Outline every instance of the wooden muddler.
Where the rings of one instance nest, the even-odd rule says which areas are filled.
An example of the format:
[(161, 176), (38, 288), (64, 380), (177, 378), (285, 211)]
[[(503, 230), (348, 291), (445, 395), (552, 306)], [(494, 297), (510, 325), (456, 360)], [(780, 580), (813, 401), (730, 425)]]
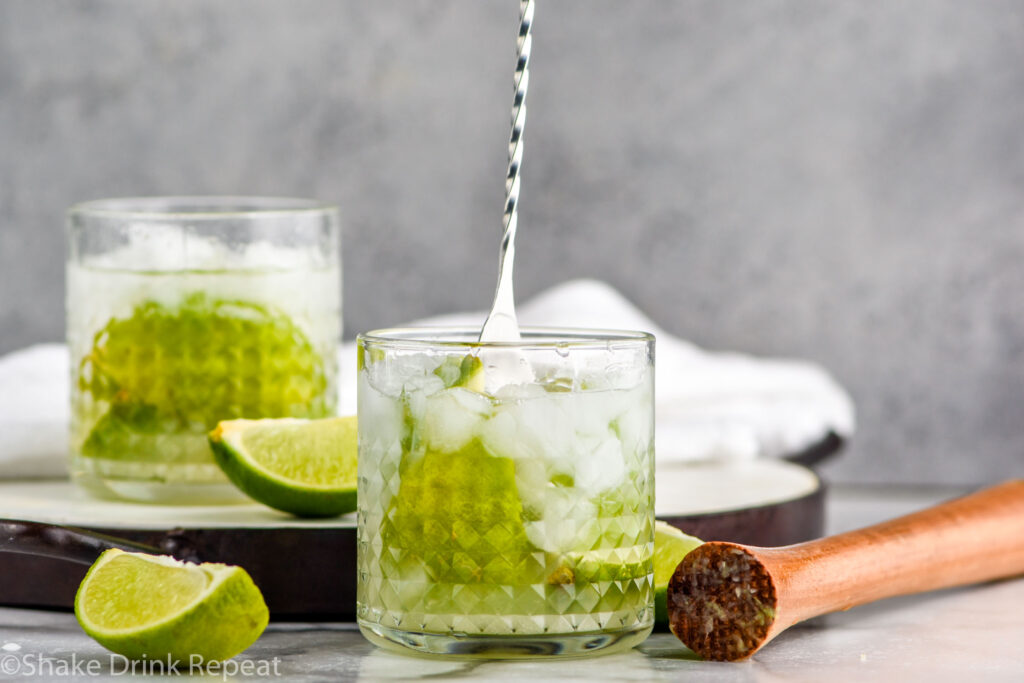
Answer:
[(1015, 480), (909, 515), (866, 528), (800, 544), (776, 548), (759, 548), (721, 542), (706, 543), (690, 552), (678, 566), (668, 585), (667, 601), (671, 630), (682, 642), (705, 659), (723, 661), (746, 659), (785, 629), (805, 619), (885, 598), (1024, 574), (1024, 480)]

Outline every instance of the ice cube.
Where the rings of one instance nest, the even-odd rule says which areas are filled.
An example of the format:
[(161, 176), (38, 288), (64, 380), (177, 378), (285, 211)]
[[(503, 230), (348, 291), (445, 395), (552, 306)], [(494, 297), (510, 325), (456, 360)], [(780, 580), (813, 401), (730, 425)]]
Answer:
[(370, 446), (378, 444), (382, 448), (399, 443), (404, 432), (402, 403), (376, 389), (370, 382), (366, 373), (360, 373), (358, 391), (358, 408), (360, 432), (366, 440), (365, 445)]
[(526, 459), (539, 456), (533, 443), (529, 443), (519, 435), (519, 423), (508, 409), (499, 407), (491, 419), (487, 420), (479, 429), (479, 435), (483, 444), (489, 452), (498, 457), (507, 457), (515, 459)]
[(653, 425), (652, 420), (653, 410), (651, 404), (650, 392), (638, 388), (629, 392), (626, 408), (612, 423), (612, 427), (616, 431), (624, 449), (631, 452), (638, 451), (645, 451), (650, 447), (653, 436)]
[(574, 416), (566, 409), (569, 405), (566, 399), (576, 398), (570, 394), (546, 394), (542, 397), (529, 399), (505, 407), (508, 412), (517, 422), (519, 438), (527, 443), (531, 452), (552, 461), (558, 461), (573, 457), (576, 435)]
[(515, 401), (543, 397), (548, 393), (542, 385), (533, 382), (522, 384), (506, 384), (491, 395), (500, 400)]
[(524, 497), (524, 506), (539, 512), (539, 519), (524, 523), (525, 534), (531, 543), (542, 550), (558, 553), (563, 553), (587, 549), (596, 542), (598, 534), (597, 529), (598, 525), (594, 524), (597, 514), (597, 507), (590, 501), (571, 489), (562, 489), (553, 486), (525, 491), (520, 487), (521, 497)]
[(490, 347), (480, 350), (479, 357), (483, 363), (485, 382), (485, 390), (493, 395), (507, 385), (517, 385), (535, 382), (535, 377), (528, 360), (522, 352), (512, 348), (496, 348)]
[(612, 432), (608, 431), (603, 439), (596, 439), (592, 437), (581, 437), (580, 443), (584, 450), (575, 460), (575, 486), (584, 495), (591, 497), (619, 486), (625, 479), (626, 469), (622, 449), (622, 445)]
[(423, 390), (432, 393), (445, 387), (443, 381), (431, 373), (437, 364), (436, 357), (425, 354), (402, 354), (390, 355), (386, 359), (373, 361), (371, 352), (365, 355), (366, 364), (362, 372), (366, 373), (369, 381), (378, 391), (388, 396), (398, 397), (405, 391), (414, 391)]
[(459, 450), (477, 436), (480, 427), (492, 414), (492, 405), (486, 397), (476, 392), (462, 388), (452, 388), (437, 393), (426, 399), (421, 434), (427, 448), (432, 450), (452, 452)]
[(445, 385), (444, 380), (431, 372), (418, 375), (407, 376), (403, 384), (403, 392), (409, 394), (418, 393), (426, 397), (430, 396), (445, 389)]

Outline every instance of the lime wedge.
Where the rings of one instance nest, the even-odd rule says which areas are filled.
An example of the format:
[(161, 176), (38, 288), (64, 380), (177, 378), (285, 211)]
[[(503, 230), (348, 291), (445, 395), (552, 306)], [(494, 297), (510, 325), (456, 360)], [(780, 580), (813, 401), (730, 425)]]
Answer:
[(217, 463), (235, 485), (252, 498), (268, 506), (300, 516), (327, 517), (351, 512), (356, 509), (357, 429), (355, 416), (314, 420), (291, 418), (223, 421), (210, 433), (209, 440)]
[(667, 624), (667, 587), (670, 579), (675, 570), (686, 554), (701, 544), (701, 540), (686, 534), (665, 522), (656, 519), (654, 529), (654, 550), (653, 554), (655, 601), (655, 623)]
[(114, 549), (104, 552), (91, 567), (78, 590), (75, 601), (75, 615), (85, 632), (105, 647), (130, 659), (176, 659), (187, 664), (197, 655), (205, 662), (230, 659), (254, 643), (268, 624), (269, 612), (261, 594), (247, 573), (240, 567), (214, 563), (193, 564), (178, 561), (168, 557), (125, 552)]
[(463, 357), (449, 356), (434, 370), (434, 374), (444, 381), (446, 388), (463, 387), (478, 392), (483, 392), (485, 379), (483, 363), (478, 356), (468, 355)]

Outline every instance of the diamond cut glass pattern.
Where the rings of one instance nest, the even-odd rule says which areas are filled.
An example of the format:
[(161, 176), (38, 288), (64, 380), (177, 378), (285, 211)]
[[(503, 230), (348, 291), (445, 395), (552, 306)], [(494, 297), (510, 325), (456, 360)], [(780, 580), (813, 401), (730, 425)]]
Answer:
[(170, 503), (224, 502), (242, 499), (214, 462), (205, 436), (221, 419), (274, 417), (318, 418), (334, 415), (337, 399), (337, 346), (340, 336), (340, 259), (337, 209), (306, 200), (206, 197), (101, 200), (73, 207), (68, 213), (67, 326), (72, 365), (71, 475), (86, 490), (103, 497)]
[[(358, 619), (363, 632), (375, 643), (437, 653), (501, 656), (512, 654), (570, 654), (635, 644), (648, 634), (653, 620), (653, 416), (652, 341), (645, 335), (573, 348), (572, 337), (522, 350), (538, 380), (531, 383), (493, 387), (488, 366), (488, 349), (471, 344), (423, 345), (372, 333), (359, 338), (359, 426)], [(464, 371), (476, 359), (477, 374)]]

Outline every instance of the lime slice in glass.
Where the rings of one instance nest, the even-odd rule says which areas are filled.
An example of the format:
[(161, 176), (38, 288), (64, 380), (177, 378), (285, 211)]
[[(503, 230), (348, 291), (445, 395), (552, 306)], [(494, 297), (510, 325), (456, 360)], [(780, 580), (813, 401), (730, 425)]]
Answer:
[(205, 662), (230, 659), (254, 643), (268, 624), (269, 612), (261, 594), (246, 571), (236, 566), (209, 563), (197, 564), (181, 562), (169, 557), (125, 552), (114, 549), (104, 552), (92, 566), (78, 589), (75, 601), (75, 614), (83, 630), (103, 646), (130, 659), (177, 659), (187, 666), (199, 657)]
[(701, 544), (701, 540), (686, 534), (665, 522), (656, 520), (654, 530), (654, 551), (653, 556), (655, 599), (655, 622), (661, 624), (667, 624), (667, 587), (670, 579), (675, 570), (687, 553)]
[(463, 387), (478, 392), (483, 392), (485, 379), (482, 360), (478, 357), (473, 355), (467, 355), (463, 357), (449, 356), (434, 370), (434, 374), (444, 380), (446, 388)]
[(357, 426), (355, 416), (310, 420), (290, 418), (222, 421), (210, 434), (209, 440), (217, 463), (235, 485), (252, 498), (268, 506), (300, 516), (325, 517), (348, 513), (356, 510)]

